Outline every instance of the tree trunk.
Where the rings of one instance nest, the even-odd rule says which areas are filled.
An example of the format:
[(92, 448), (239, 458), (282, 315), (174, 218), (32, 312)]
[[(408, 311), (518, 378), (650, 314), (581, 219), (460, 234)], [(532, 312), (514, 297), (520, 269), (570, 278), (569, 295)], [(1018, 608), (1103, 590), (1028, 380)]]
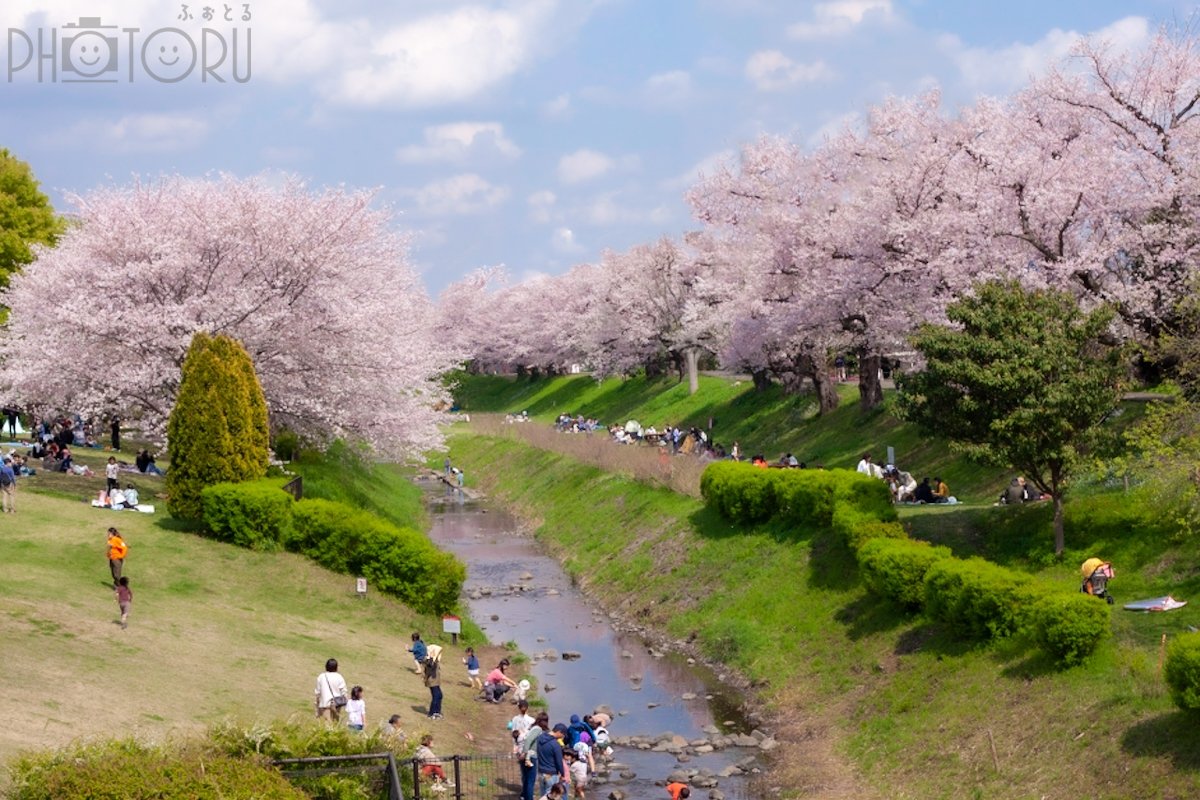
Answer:
[(698, 364), (699, 352), (694, 348), (690, 348), (685, 352), (689, 390), (689, 395), (693, 395), (697, 393), (699, 388), (698, 379)]
[(769, 388), (771, 384), (770, 375), (768, 371), (764, 369), (762, 370), (755, 370), (751, 372), (753, 384), (756, 391), (764, 391)]
[(883, 391), (880, 376), (881, 360), (879, 354), (859, 354), (859, 382), (860, 404), (863, 411), (870, 411), (880, 406), (883, 401)]
[(812, 378), (819, 405), (818, 413), (822, 415), (832, 412), (838, 407), (840, 400), (837, 390), (836, 380), (832, 378), (822, 369), (818, 369), (813, 373)]
[(524, 379), (527, 375), (527, 367), (524, 365), (517, 365), (516, 370), (516, 375), (518, 380)]
[(1061, 494), (1057, 492), (1053, 495), (1054, 513), (1053, 523), (1055, 543), (1055, 554), (1058, 558), (1062, 556), (1065, 548), (1063, 501)]

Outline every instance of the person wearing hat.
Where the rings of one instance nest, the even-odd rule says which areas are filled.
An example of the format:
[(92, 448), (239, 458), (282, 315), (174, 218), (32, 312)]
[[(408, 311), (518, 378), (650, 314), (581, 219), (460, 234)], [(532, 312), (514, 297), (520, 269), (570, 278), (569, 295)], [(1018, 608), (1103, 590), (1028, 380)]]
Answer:
[(440, 683), (440, 678), (442, 647), (438, 645), (429, 645), (423, 667), (424, 675), (423, 679), (425, 686), (430, 689), (431, 699), (428, 715), (429, 719), (443, 719), (441, 711), (443, 695)]

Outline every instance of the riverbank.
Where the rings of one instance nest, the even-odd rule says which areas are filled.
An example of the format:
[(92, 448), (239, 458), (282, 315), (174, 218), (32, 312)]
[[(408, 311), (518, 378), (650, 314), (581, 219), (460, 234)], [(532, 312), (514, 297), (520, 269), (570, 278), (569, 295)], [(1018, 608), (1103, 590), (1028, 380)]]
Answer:
[[(860, 585), (854, 560), (820, 531), (733, 528), (693, 499), (627, 479), (518, 442), (457, 433), (451, 441), (452, 458), (492, 495), (520, 513), (583, 588), (605, 608), (744, 673), (776, 718), (776, 735), (783, 744), (775, 777), (788, 795), (811, 797), (1073, 797), (1082, 785), (1101, 797), (1185, 797), (1200, 791), (1200, 737), (1188, 717), (1173, 708), (1157, 673), (1157, 650), (1141, 627), (1184, 626), (1197, 621), (1192, 607), (1168, 617), (1119, 616), (1118, 635), (1082, 667), (1057, 671), (1021, 640), (981, 646), (959, 642), (937, 626), (899, 612), (869, 595)], [(1175, 553), (1167, 552), (1143, 565), (1138, 583), (1177, 574)], [(1046, 580), (1071, 580), (1069, 566), (1051, 565), (1043, 570)]]

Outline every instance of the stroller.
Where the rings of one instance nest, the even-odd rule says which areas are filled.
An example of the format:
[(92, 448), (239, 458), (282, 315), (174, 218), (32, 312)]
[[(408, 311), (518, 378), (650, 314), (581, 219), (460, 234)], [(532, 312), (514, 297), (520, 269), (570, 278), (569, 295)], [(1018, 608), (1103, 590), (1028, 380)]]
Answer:
[(1093, 557), (1085, 561), (1081, 566), (1081, 572), (1083, 579), (1080, 591), (1095, 597), (1103, 597), (1109, 605), (1114, 604), (1114, 600), (1107, 590), (1107, 582), (1115, 575), (1110, 563), (1101, 560)]

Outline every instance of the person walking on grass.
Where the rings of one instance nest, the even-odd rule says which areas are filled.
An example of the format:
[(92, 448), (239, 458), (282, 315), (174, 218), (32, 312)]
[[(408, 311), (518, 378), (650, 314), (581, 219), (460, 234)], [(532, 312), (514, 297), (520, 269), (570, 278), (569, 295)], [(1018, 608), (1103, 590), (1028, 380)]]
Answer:
[(11, 457), (5, 456), (0, 467), (0, 496), (2, 496), (4, 513), (15, 513), (16, 471), (13, 467)]
[(360, 732), (364, 730), (366, 723), (365, 701), (363, 699), (363, 688), (357, 684), (350, 690), (350, 699), (346, 707), (348, 728)]
[(427, 655), (427, 645), (422, 641), (420, 632), (414, 632), (411, 637), (412, 646), (406, 650), (411, 653), (414, 661), (414, 672), (419, 675), (423, 674), (423, 665)]
[(335, 723), (339, 721), (341, 709), (348, 704), (346, 680), (338, 673), (338, 663), (336, 659), (331, 658), (326, 661), (325, 671), (319, 674), (316, 681), (315, 697), (317, 717)]
[(480, 678), (480, 668), (478, 659), (472, 647), (468, 647), (464, 658), (462, 659), (467, 671), (471, 687), (477, 691), (482, 692), (483, 688), (483, 684)]
[(119, 467), (115, 457), (109, 457), (105, 468), (106, 476), (106, 490), (110, 495), (114, 490), (118, 489)]
[(430, 691), (431, 698), (428, 715), (429, 719), (440, 720), (443, 716), (441, 712), (442, 707), (443, 693), (440, 685), (441, 681), (441, 665), (442, 647), (438, 645), (432, 645), (428, 647), (423, 670), (423, 678), (424, 684)]
[(128, 545), (122, 538), (115, 527), (108, 528), (107, 551), (114, 589), (119, 586), (124, 561), (128, 552)]
[(128, 618), (132, 603), (133, 594), (127, 577), (120, 577), (115, 588), (115, 593), (120, 612), (120, 627), (125, 630), (128, 626)]

